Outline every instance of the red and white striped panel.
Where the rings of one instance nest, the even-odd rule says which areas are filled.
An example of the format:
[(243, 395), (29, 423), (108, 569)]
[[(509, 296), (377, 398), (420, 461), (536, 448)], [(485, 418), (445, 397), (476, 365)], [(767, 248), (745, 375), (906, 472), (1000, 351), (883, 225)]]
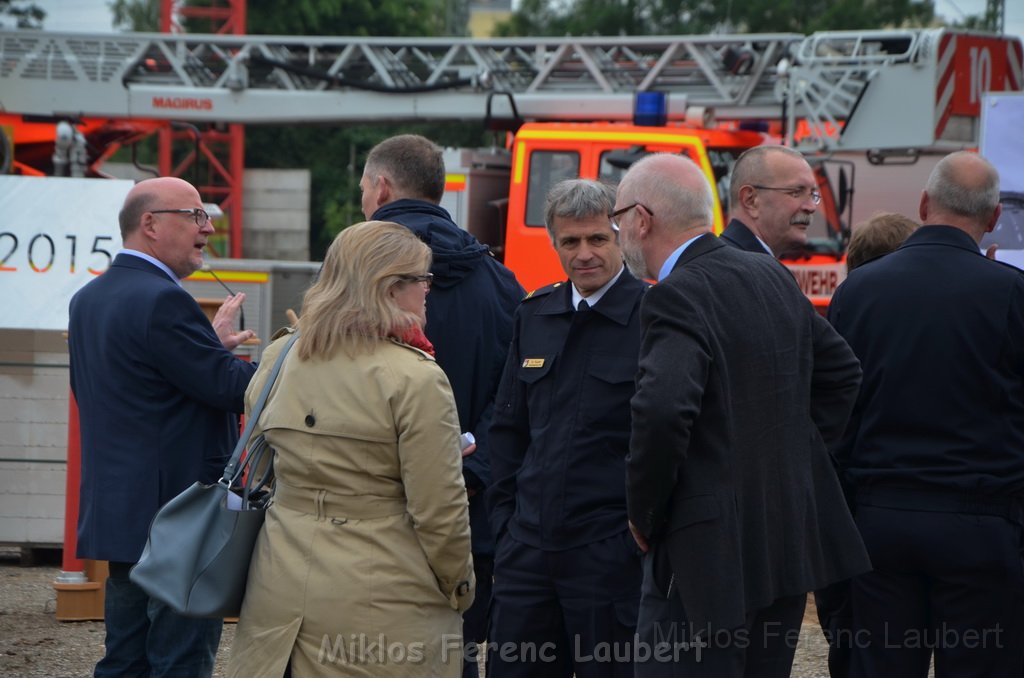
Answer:
[(952, 102), (956, 86), (955, 67), (955, 60), (957, 37), (952, 34), (944, 34), (941, 39), (938, 51), (938, 62), (935, 113), (934, 118), (936, 122), (934, 139), (940, 139), (952, 112)]

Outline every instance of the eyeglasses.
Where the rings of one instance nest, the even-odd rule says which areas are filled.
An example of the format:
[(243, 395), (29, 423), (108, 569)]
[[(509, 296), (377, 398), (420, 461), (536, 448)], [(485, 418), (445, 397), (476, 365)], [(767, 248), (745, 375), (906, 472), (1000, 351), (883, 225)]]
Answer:
[(404, 282), (424, 282), (431, 287), (434, 276), (433, 274), (428, 272), (428, 273), (421, 275), (405, 275), (399, 276), (399, 279)]
[(618, 216), (636, 207), (643, 207), (653, 218), (654, 214), (653, 211), (641, 203), (636, 202), (627, 206), (614, 211), (610, 214), (610, 218), (614, 219)]
[(613, 211), (609, 216), (611, 227), (615, 232), (619, 232), (620, 228), (615, 218), (636, 207), (643, 207), (653, 218), (654, 214), (651, 210), (641, 203), (636, 202), (624, 207)]
[(822, 196), (818, 190), (812, 188), (802, 187), (798, 188), (778, 187), (771, 187), (760, 185), (751, 185), (751, 187), (760, 190), (770, 190), (784, 193), (797, 200), (803, 200), (809, 194), (810, 198), (815, 205), (820, 204)]
[(190, 214), (193, 218), (197, 226), (202, 227), (211, 221), (209, 214), (204, 210), (200, 208), (183, 208), (181, 209), (173, 209), (149, 210), (149, 212), (154, 214), (163, 213), (167, 213)]

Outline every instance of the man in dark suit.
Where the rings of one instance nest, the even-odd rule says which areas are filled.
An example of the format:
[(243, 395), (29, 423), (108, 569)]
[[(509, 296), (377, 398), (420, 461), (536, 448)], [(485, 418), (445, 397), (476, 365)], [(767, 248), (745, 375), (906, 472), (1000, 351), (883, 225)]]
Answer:
[(843, 340), (815, 313), (788, 273), (772, 259), (730, 248), (711, 234), (713, 204), (710, 186), (697, 166), (681, 156), (653, 155), (634, 165), (620, 183), (616, 206), (626, 262), (635, 273), (660, 280), (647, 294), (641, 308), (642, 342), (627, 472), (628, 513), (638, 543), (647, 553), (637, 634), (651, 655), (637, 666), (637, 677), (660, 676), (789, 676), (808, 591), (866, 570), (870, 566), (829, 459), (828, 446), (840, 437), (857, 391), (860, 373), (857, 361)]
[(732, 245), (749, 252), (766, 252), (777, 257), (800, 249), (807, 241), (807, 230), (821, 198), (813, 171), (801, 153), (787, 147), (762, 145), (747, 149), (736, 161), (730, 181), (730, 221), (720, 237)]
[[(789, 148), (777, 146), (756, 146), (742, 153), (733, 167), (730, 186), (730, 222), (719, 237), (728, 244), (748, 252), (777, 256), (800, 249), (806, 243), (808, 227), (821, 198), (812, 169), (802, 154)], [(852, 639), (848, 581), (839, 581), (814, 592), (815, 610), (829, 646), (828, 666), (831, 678), (845, 678), (849, 675), (850, 647)]]
[(436, 350), (436, 359), (451, 383), (462, 430), (475, 434), (477, 449), (463, 460), (463, 473), (469, 497), (472, 549), (477, 586), (474, 604), (464, 615), (464, 636), (466, 643), (464, 676), (475, 678), (479, 675), (476, 659), (487, 632), (495, 547), (483, 498), (491, 476), (488, 434), (493, 410), (493, 401), (512, 336), (512, 315), (525, 294), (512, 272), (495, 259), (486, 246), (453, 222), (449, 213), (439, 205), (445, 188), (445, 170), (441, 148), (419, 135), (398, 135), (381, 142), (369, 152), (360, 183), (363, 212), (367, 219), (396, 222), (408, 228), (431, 248), (433, 281), (427, 311), (426, 335)]
[(236, 294), (222, 305), (212, 325), (179, 281), (202, 267), (202, 251), (214, 230), (196, 189), (176, 177), (146, 180), (131, 188), (119, 216), (124, 249), (114, 260), (109, 270), (77, 292), (70, 304), (69, 341), (72, 389), (80, 411), (82, 462), (77, 556), (83, 558), (110, 561), (105, 593), (106, 654), (96, 666), (95, 676), (210, 676), (220, 635), (221, 621), (182, 618), (161, 603), (151, 599), (128, 579), (128, 572), (143, 550), (151, 521), (158, 508), (196, 481), (216, 482), (238, 437), (237, 413), (243, 412), (243, 395), (256, 366), (234, 357), (230, 350), (254, 335), (251, 331), (235, 332), (232, 326), (244, 297)]
[(1024, 670), (1024, 568), (1021, 556), (1021, 535), (1024, 528), (1024, 271), (985, 258), (978, 248), (983, 235), (993, 229), (1000, 215), (998, 173), (986, 160), (974, 153), (958, 152), (944, 158), (933, 168), (918, 210), (923, 224), (894, 252), (856, 268), (835, 294), (828, 316), (863, 363), (864, 379), (849, 427), (839, 448), (839, 461), (853, 490), (855, 515), (875, 569), (854, 579), (852, 589), (855, 643), (852, 672), (855, 677), (926, 677), (933, 649), (936, 674), (960, 676), (1020, 676)]
[[(498, 394), (491, 433), (492, 483), (487, 496), (497, 545), (488, 678), (562, 678), (573, 673), (584, 678), (634, 678), (630, 650), (635, 629), (641, 577), (639, 552), (627, 529), (624, 477), (630, 434), (629, 401), (633, 394), (640, 340), (639, 306), (648, 285), (626, 272), (611, 216), (615, 192), (600, 182), (576, 179), (556, 183), (547, 196), (545, 223), (568, 280), (532, 292), (516, 311), (513, 340)], [(527, 649), (546, 646), (551, 650), (540, 657)], [(502, 651), (508, 647), (523, 648), (516, 653)]]

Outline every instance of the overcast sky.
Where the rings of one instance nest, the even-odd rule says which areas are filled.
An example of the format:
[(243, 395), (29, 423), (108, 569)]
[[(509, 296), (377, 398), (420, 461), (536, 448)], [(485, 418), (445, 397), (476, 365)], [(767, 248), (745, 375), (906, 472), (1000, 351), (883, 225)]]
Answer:
[[(44, 25), (47, 30), (58, 31), (74, 31), (101, 32), (112, 31), (111, 14), (108, 5), (109, 0), (32, 0), (48, 13)], [(966, 16), (983, 13), (987, 0), (936, 0), (936, 9), (939, 14), (950, 20), (959, 20)], [(1006, 0), (1006, 13), (1005, 20), (1007, 33), (1024, 36), (1024, 3), (1019, 0)]]

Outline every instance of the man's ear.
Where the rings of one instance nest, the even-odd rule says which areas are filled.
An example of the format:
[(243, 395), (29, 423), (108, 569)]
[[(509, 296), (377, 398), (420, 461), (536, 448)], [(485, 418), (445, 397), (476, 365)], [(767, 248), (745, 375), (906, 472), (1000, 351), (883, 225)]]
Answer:
[(147, 212), (142, 215), (139, 226), (136, 230), (147, 240), (154, 240), (158, 238), (157, 223), (156, 216), (149, 212)]
[(759, 209), (758, 191), (752, 186), (746, 185), (740, 188), (739, 197), (740, 207), (753, 218), (757, 217)]
[(637, 231), (638, 239), (642, 239), (650, 236), (653, 225), (653, 218), (649, 211), (644, 206), (638, 206), (637, 210)]
[(377, 180), (376, 207), (379, 208), (395, 200), (393, 186), (389, 178), (385, 175), (378, 175)]
[(925, 223), (928, 217), (929, 199), (928, 195), (926, 191), (922, 191), (921, 198), (919, 204), (919, 217), (921, 222)]
[(997, 204), (996, 209), (995, 209), (990, 221), (985, 230), (985, 232), (992, 232), (998, 222), (1001, 215), (1002, 208), (1002, 204)]

